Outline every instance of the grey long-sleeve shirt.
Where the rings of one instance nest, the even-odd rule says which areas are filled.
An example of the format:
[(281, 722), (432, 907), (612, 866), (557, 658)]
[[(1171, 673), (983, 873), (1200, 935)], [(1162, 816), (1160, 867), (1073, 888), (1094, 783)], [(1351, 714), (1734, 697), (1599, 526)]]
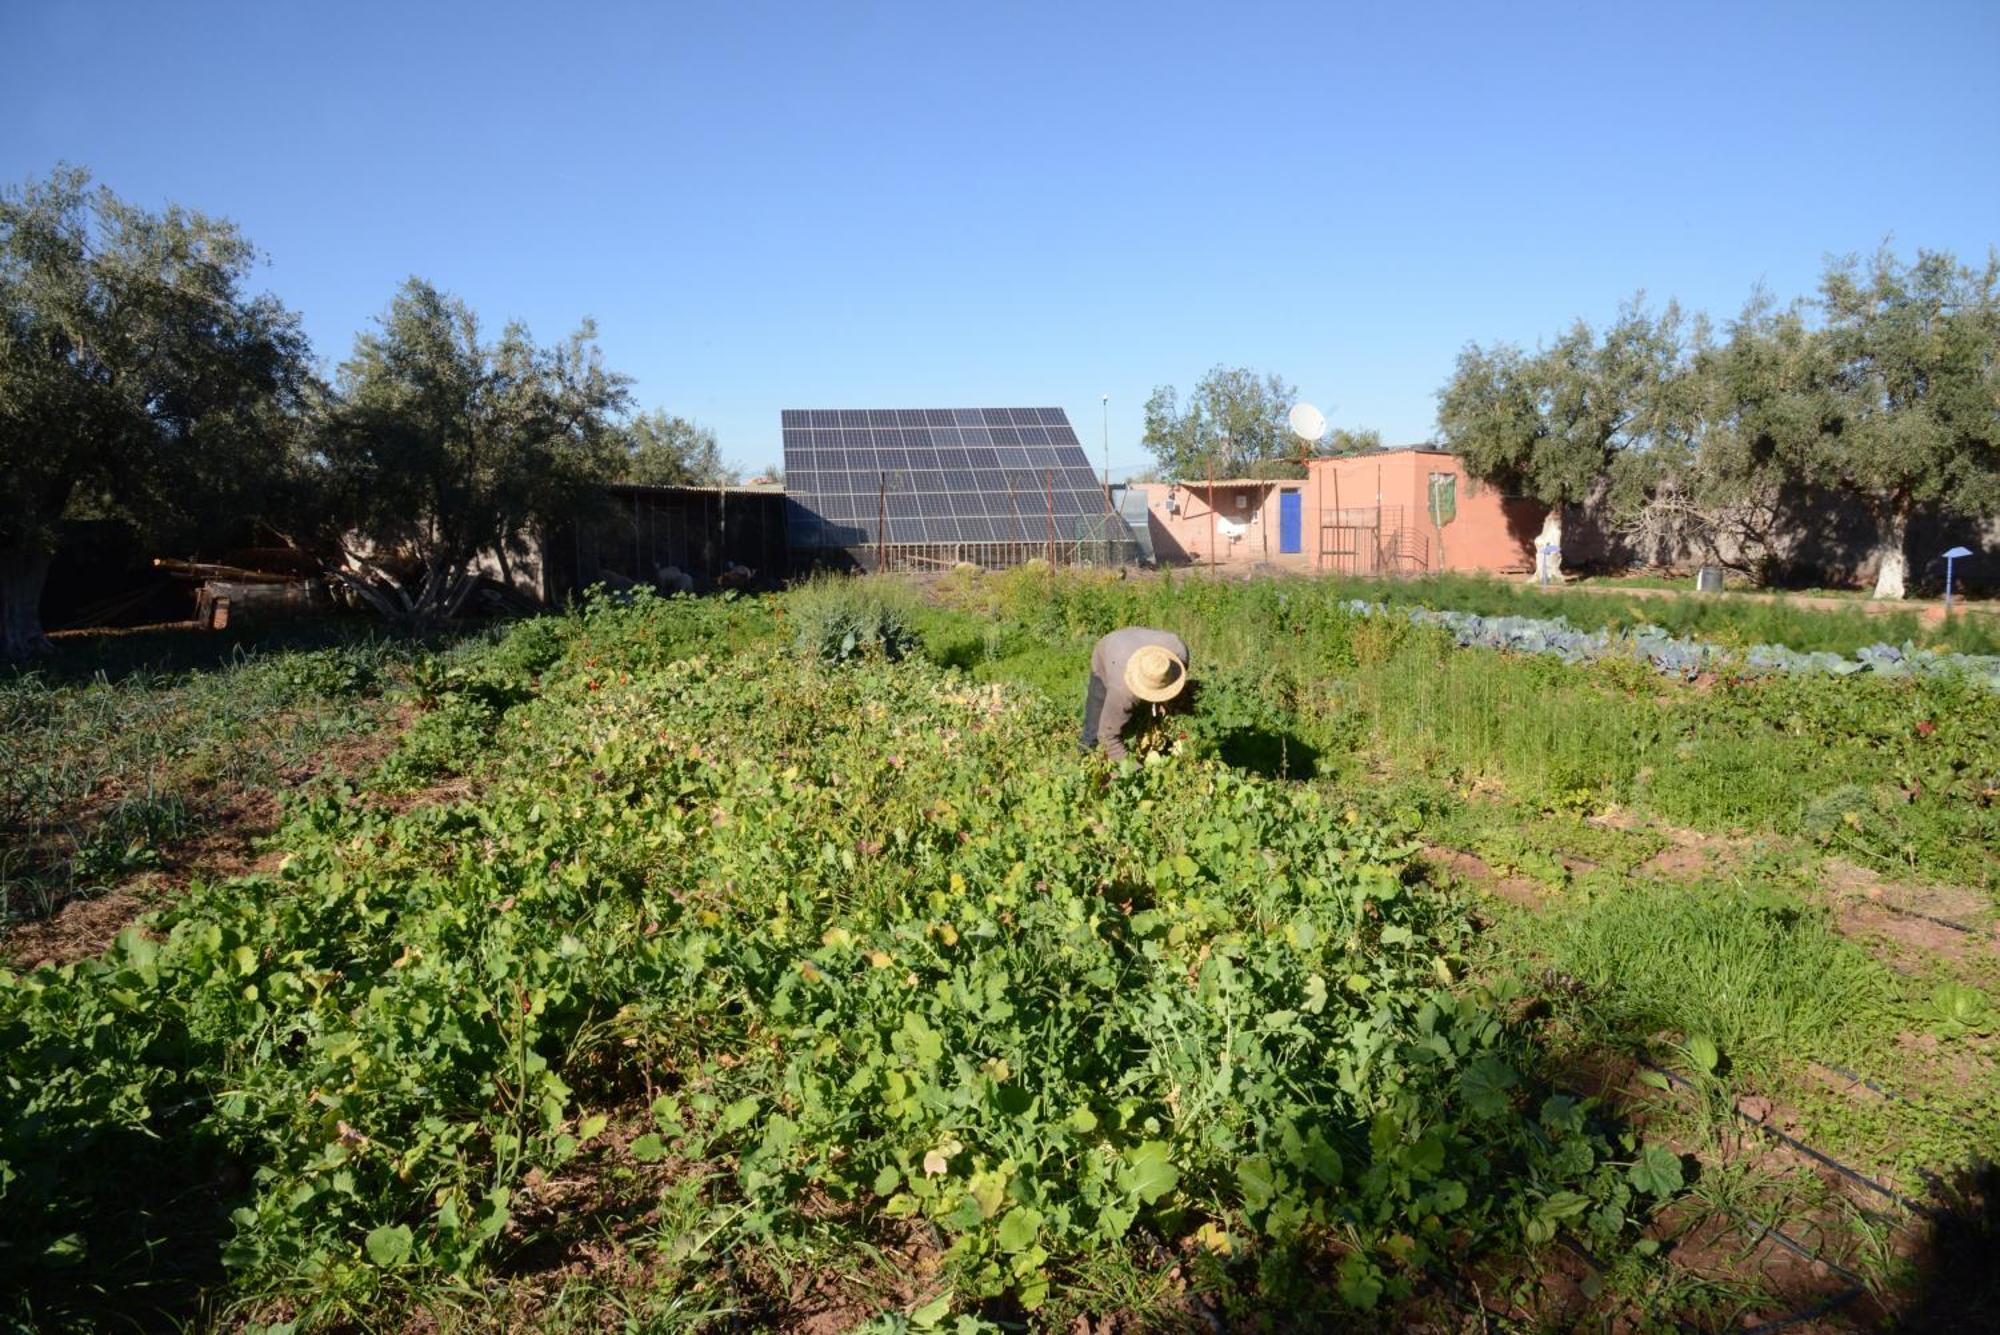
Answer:
[(1187, 644), (1178, 636), (1166, 631), (1142, 627), (1128, 627), (1113, 632), (1098, 640), (1091, 657), (1091, 675), (1086, 704), (1082, 748), (1101, 746), (1112, 759), (1125, 758), (1127, 751), (1122, 735), (1136, 708), (1147, 703), (1132, 694), (1124, 681), (1125, 669), (1134, 653), (1148, 645), (1160, 645), (1186, 664), (1190, 662)]

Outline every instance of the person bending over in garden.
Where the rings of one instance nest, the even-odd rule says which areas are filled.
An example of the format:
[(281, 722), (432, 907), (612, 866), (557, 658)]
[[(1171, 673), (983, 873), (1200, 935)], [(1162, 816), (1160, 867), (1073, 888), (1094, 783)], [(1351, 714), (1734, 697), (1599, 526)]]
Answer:
[(1099, 745), (1114, 761), (1128, 755), (1123, 733), (1134, 719), (1165, 712), (1169, 703), (1184, 698), (1188, 680), (1189, 652), (1184, 640), (1170, 632), (1142, 627), (1126, 627), (1100, 638), (1092, 653), (1080, 749), (1085, 752)]

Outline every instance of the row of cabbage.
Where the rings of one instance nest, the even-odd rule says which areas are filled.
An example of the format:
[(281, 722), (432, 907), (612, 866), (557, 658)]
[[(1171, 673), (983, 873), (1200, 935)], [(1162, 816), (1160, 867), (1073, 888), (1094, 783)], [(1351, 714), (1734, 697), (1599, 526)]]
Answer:
[(1581, 630), (1560, 617), (1487, 616), (1469, 612), (1421, 607), (1398, 607), (1354, 599), (1347, 608), (1362, 616), (1405, 616), (1415, 624), (1445, 628), (1460, 645), (1551, 655), (1574, 664), (1626, 658), (1644, 661), (1661, 673), (1690, 679), (1704, 672), (1780, 672), (1843, 676), (1866, 674), (1884, 677), (1966, 675), (2000, 690), (2000, 656), (1940, 652), (1905, 643), (1901, 647), (1883, 643), (1864, 647), (1851, 657), (1826, 651), (1802, 652), (1780, 645), (1761, 644), (1740, 650), (1689, 638), (1676, 637), (1657, 627), (1643, 626), (1628, 631), (1611, 629)]

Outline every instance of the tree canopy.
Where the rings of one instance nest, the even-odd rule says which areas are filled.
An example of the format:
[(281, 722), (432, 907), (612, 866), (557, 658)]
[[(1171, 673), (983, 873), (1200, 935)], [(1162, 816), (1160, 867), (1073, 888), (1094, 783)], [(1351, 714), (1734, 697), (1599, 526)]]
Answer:
[(1168, 478), (1198, 479), (1212, 467), (1218, 477), (1300, 475), (1301, 442), (1291, 435), (1287, 418), (1297, 390), (1280, 376), (1218, 365), (1210, 370), (1183, 401), (1174, 386), (1158, 386), (1144, 405), (1145, 445), (1154, 454), (1162, 474)]
[(1460, 356), (1455, 374), (1439, 394), (1439, 437), (1478, 476), (1553, 505), (1584, 501), (1623, 459), (1685, 446), (1695, 425), (1688, 404), (1693, 353), (1680, 310), (1671, 304), (1655, 317), (1635, 298), (1601, 335), (1580, 320), (1552, 344), (1529, 355), (1516, 346), (1468, 347)]
[(740, 472), (723, 461), (714, 431), (660, 409), (636, 414), (622, 431), (623, 452), (616, 481), (655, 486), (728, 486), (740, 482)]
[(594, 485), (617, 470), (622, 440), (617, 418), (627, 404), (627, 379), (604, 368), (588, 321), (560, 345), (538, 347), (522, 324), (509, 324), (495, 342), (482, 339), (478, 319), (465, 303), (414, 277), (404, 284), (375, 331), (358, 336), (352, 356), (340, 369), (336, 399), (317, 438), (326, 498), (318, 539), (336, 550), (335, 573), (369, 604), (394, 617), (423, 622), (454, 615), (477, 581), (472, 564), (482, 551), (494, 551), (504, 566), (512, 544), (532, 525), (572, 517)]
[(175, 206), (152, 212), (124, 202), (80, 170), (66, 167), (0, 195), (0, 654), (16, 658), (42, 644), (39, 599), (61, 520), (82, 515), (124, 517), (157, 542), (180, 540), (259, 512), (289, 472), (304, 406), (314, 390), (298, 318), (270, 296), (250, 296), (243, 288), (258, 253), (233, 224)]
[(1532, 353), (1510, 344), (1467, 347), (1439, 397), (1439, 436), (1478, 476), (1552, 505), (1552, 533), (1559, 544), (1561, 508), (1602, 496), (1620, 526), (1715, 553), (1769, 546), (1787, 494), (1811, 487), (1863, 500), (1878, 521), (1878, 596), (1903, 594), (1908, 523), (1919, 506), (1976, 518), (2000, 514), (2000, 259), (1974, 270), (1944, 253), (1922, 251), (1907, 265), (1885, 250), (1865, 264), (1852, 257), (1828, 264), (1816, 299), (1781, 307), (1759, 292), (1717, 340), (1704, 319), (1687, 320), (1673, 304), (1653, 315), (1635, 298), (1601, 334), (1582, 322)]
[(1355, 429), (1336, 427), (1329, 430), (1314, 449), (1311, 442), (1305, 442), (1315, 455), (1334, 457), (1361, 455), (1382, 449), (1384, 442), (1379, 431), (1367, 428)]
[(1914, 264), (1904, 264), (1884, 249), (1865, 266), (1853, 257), (1830, 266), (1822, 281), (1818, 304), (1825, 321), (1820, 338), (1832, 412), (1793, 463), (1807, 479), (1867, 498), (1882, 530), (1882, 567), (1877, 594), (1902, 596), (1909, 520), (1917, 506), (1934, 506), (1969, 517), (2000, 514), (2000, 255), (1976, 271), (1942, 252), (1920, 251)]

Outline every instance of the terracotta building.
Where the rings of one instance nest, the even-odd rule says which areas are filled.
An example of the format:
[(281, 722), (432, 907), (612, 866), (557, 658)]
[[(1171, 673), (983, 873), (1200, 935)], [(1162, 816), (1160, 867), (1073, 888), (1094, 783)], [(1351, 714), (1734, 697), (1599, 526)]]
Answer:
[(1274, 567), (1358, 574), (1420, 574), (1451, 570), (1525, 574), (1534, 568), (1534, 541), (1547, 507), (1531, 500), (1503, 497), (1497, 489), (1472, 479), (1458, 458), (1444, 451), (1414, 447), (1308, 461), (1307, 478), (1291, 480), (1229, 480), (1135, 484), (1132, 490), (1144, 493), (1155, 556), (1161, 563)]

